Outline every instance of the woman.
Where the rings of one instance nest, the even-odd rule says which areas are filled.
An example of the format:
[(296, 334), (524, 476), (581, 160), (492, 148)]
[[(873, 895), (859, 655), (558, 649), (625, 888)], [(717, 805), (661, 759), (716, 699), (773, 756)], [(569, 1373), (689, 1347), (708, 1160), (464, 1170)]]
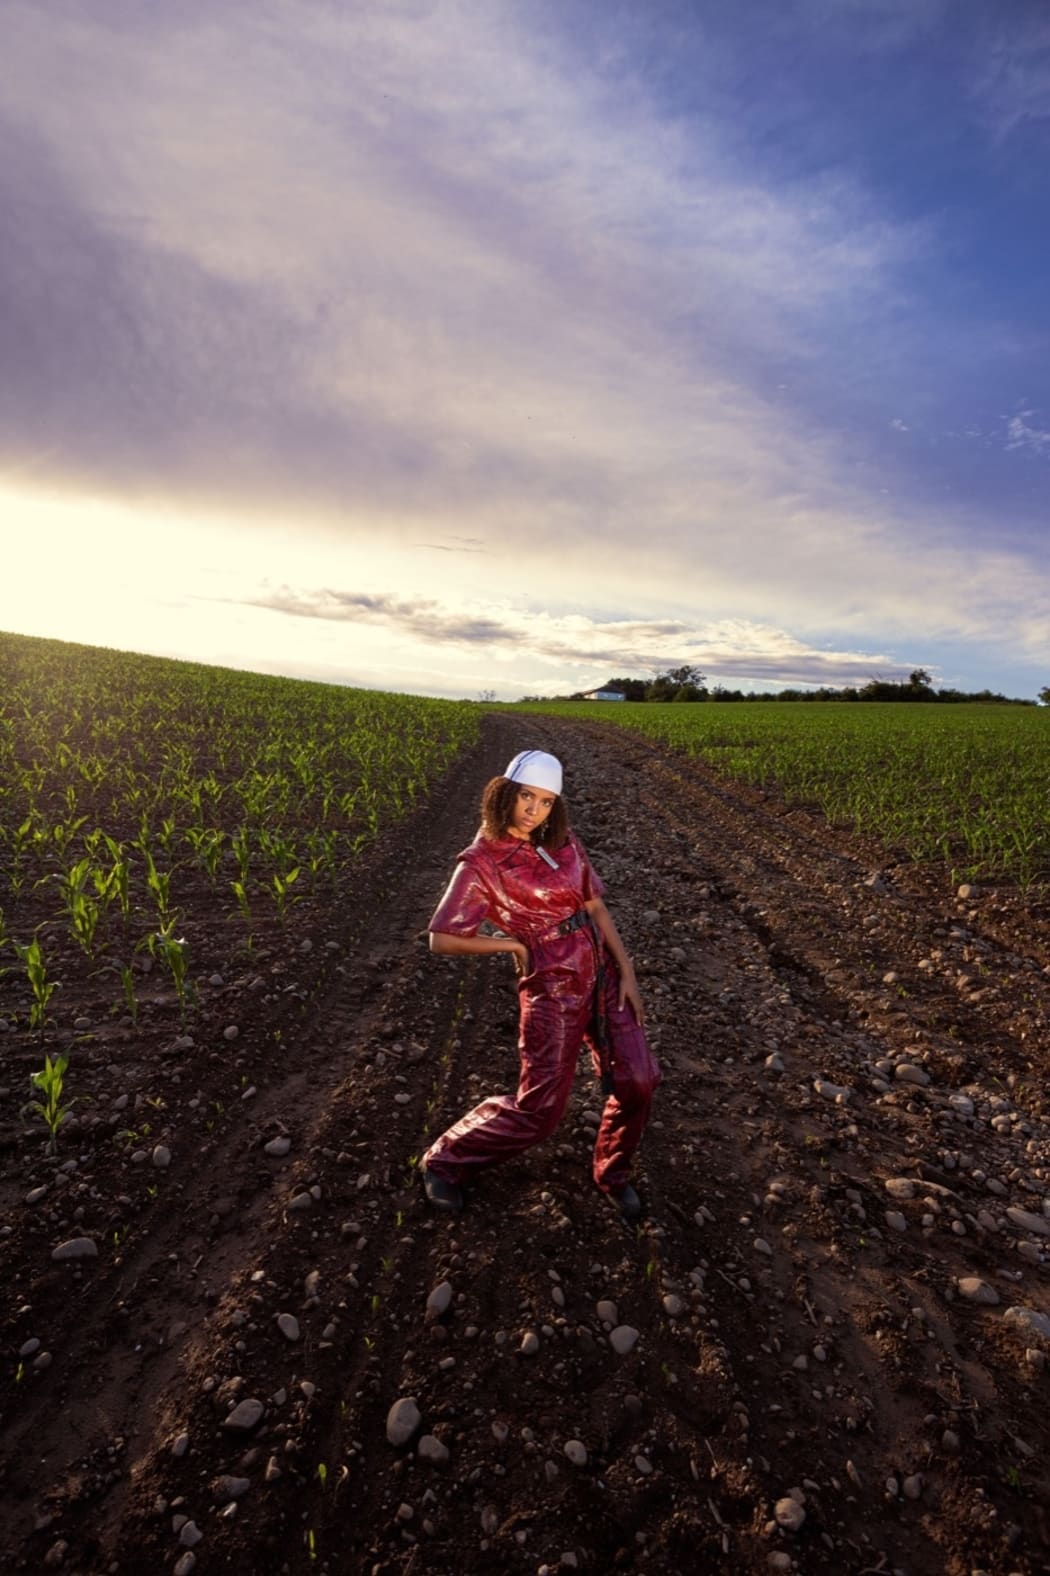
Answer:
[[(581, 1045), (588, 1040), (606, 1097), (592, 1164), (595, 1183), (632, 1222), (642, 1214), (641, 1200), (629, 1180), (630, 1163), (645, 1126), (660, 1073), (644, 1035), (644, 1014), (634, 970), (602, 897), (604, 888), (568, 823), (560, 762), (547, 752), (521, 751), (483, 791), (481, 828), (474, 842), (464, 851), (429, 926), (431, 951), (445, 955), (511, 953), (518, 977), (521, 1068), (517, 1095), (490, 1097), (448, 1129), (422, 1157), (426, 1197), (437, 1208), (457, 1213), (464, 1203), (460, 1184), (484, 1167), (518, 1154), (553, 1133), (567, 1104)], [(478, 935), (485, 920), (499, 928), (500, 935)]]

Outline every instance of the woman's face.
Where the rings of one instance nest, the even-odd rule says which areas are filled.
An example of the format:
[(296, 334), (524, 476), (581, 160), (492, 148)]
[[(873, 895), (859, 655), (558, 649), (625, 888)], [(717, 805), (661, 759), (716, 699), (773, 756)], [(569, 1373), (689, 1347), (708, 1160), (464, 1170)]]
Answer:
[(546, 790), (533, 787), (526, 784), (519, 784), (508, 834), (521, 839), (528, 839), (532, 833), (546, 821), (555, 802), (556, 796)]

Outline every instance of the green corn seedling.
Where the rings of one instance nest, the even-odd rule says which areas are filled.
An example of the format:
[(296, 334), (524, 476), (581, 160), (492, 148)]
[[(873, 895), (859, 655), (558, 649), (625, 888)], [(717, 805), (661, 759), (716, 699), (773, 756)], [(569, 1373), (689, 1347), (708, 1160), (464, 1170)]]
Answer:
[(61, 822), (52, 827), (52, 839), (60, 857), (64, 858), (67, 850), (80, 828), (85, 824), (87, 818), (84, 816), (71, 819), (69, 822)]
[(31, 1029), (39, 1028), (42, 1033), (47, 1021), (47, 1007), (54, 992), (58, 987), (58, 982), (48, 981), (46, 968), (39, 942), (36, 938), (27, 945), (11, 942), (25, 970), (34, 995), (34, 1001), (30, 1009), (29, 1024)]
[(246, 886), (250, 865), (251, 853), (250, 838), (246, 827), (240, 825), (231, 838), (231, 848), (237, 861), (239, 878), (241, 884)]
[(68, 917), (72, 934), (88, 957), (93, 955), (95, 934), (100, 916), (99, 904), (84, 891), (93, 868), (90, 858), (84, 858), (73, 865), (59, 880), (64, 907)]
[(241, 913), (246, 923), (250, 925), (251, 919), (250, 907), (246, 887), (240, 880), (233, 880), (231, 885)]
[(133, 971), (130, 965), (121, 967), (121, 979), (126, 1007), (133, 1024), (137, 1024), (138, 1005), (135, 987)]
[(46, 1053), (44, 1067), (31, 1075), (31, 1085), (44, 1096), (39, 1100), (31, 1100), (26, 1108), (37, 1113), (47, 1125), (49, 1135), (48, 1154), (56, 1154), (58, 1131), (71, 1114), (74, 1099), (62, 1104), (64, 1076), (68, 1066), (68, 1058), (60, 1055), (53, 1061)]
[(153, 895), (157, 911), (159, 928), (161, 932), (169, 930), (177, 916), (170, 906), (170, 890), (171, 872), (158, 872), (152, 856), (148, 849), (144, 849), (147, 887)]
[(213, 885), (216, 880), (226, 834), (219, 829), (198, 827), (188, 827), (185, 834), (193, 849), (197, 860), (205, 869)]
[(157, 840), (170, 860), (172, 845), (176, 832), (176, 825), (174, 819), (166, 818), (162, 820), (161, 826), (157, 834)]
[(299, 867), (295, 867), (284, 876), (275, 872), (272, 878), (271, 887), (279, 920), (283, 924), (286, 917), (285, 913), (289, 889), (299, 877), (300, 871)]
[(181, 1020), (185, 1026), (189, 990), (188, 977), (188, 944), (184, 938), (176, 938), (172, 933), (175, 921), (173, 917), (167, 925), (148, 937), (148, 945), (151, 956), (160, 956), (169, 969), (179, 999)]

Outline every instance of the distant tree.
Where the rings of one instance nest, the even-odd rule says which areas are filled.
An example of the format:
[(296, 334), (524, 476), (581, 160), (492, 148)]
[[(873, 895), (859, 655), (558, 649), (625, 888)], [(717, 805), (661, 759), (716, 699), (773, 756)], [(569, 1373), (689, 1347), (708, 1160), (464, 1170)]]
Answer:
[(909, 686), (914, 689), (931, 687), (931, 679), (929, 673), (925, 670), (920, 668), (912, 672), (909, 677)]
[(675, 687), (690, 686), (702, 690), (706, 685), (706, 677), (699, 667), (687, 664), (683, 664), (667, 671), (666, 677)]
[(1039, 699), (1042, 704), (1050, 707), (1050, 686), (1044, 686), (1039, 692)]
[(707, 697), (706, 677), (698, 667), (688, 664), (682, 664), (657, 675), (645, 691), (645, 700), (650, 701), (700, 701)]
[(610, 678), (602, 688), (622, 693), (627, 701), (644, 701), (647, 685), (646, 680), (638, 678)]

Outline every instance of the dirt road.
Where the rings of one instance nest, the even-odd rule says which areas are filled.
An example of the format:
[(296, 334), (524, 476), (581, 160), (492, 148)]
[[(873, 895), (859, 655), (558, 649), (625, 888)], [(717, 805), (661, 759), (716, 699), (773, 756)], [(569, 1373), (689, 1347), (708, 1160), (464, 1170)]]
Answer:
[[(1, 1495), (0, 1569), (122, 1573), (615, 1571), (1025, 1573), (1050, 1570), (1048, 1407), (1050, 1208), (1048, 919), (988, 892), (961, 901), (938, 879), (634, 738), (579, 723), (495, 715), (427, 809), (386, 839), (328, 913), (314, 912), (264, 957), (219, 957), (189, 1045), (162, 1010), (134, 1033), (82, 1035), (79, 1064), (89, 1111), (51, 1163), (14, 1117), (36, 1049), (13, 1028), (3, 1038)], [(472, 837), (480, 784), (523, 744), (563, 756), (574, 821), (608, 886), (610, 906), (635, 957), (665, 1078), (641, 1162), (647, 1221), (630, 1231), (588, 1182), (598, 1094), (584, 1062), (565, 1124), (547, 1145), (483, 1179), (456, 1221), (428, 1212), (412, 1166), (429, 1139), (483, 1094), (513, 1086), (516, 1003), (509, 961), (433, 959), (421, 935), (459, 849)], [(388, 1412), (410, 1396), (420, 1413), (403, 1444), (388, 1441)], [(57, 1244), (93, 1241), (95, 1256), (54, 1262)], [(637, 1338), (620, 1354), (609, 1337), (623, 1326)]]

